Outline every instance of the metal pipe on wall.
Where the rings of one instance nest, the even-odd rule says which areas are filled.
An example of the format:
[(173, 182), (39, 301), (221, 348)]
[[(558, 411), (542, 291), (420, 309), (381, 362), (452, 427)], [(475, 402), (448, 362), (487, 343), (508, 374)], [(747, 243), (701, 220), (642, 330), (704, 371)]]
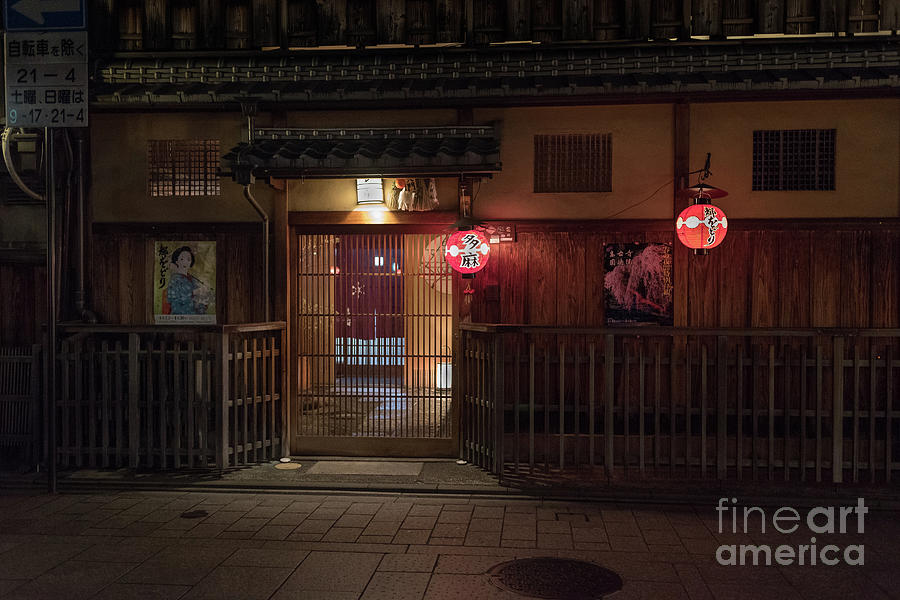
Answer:
[(53, 140), (54, 132), (53, 128), (45, 128), (46, 184), (47, 229), (47, 256), (46, 260), (47, 280), (47, 342), (46, 363), (47, 383), (46, 388), (48, 411), (48, 489), (49, 493), (56, 493), (57, 486), (56, 475), (56, 431), (57, 427), (56, 416), (56, 328), (57, 311), (56, 292), (56, 265), (55, 228), (56, 190)]
[(265, 322), (270, 321), (270, 313), (269, 268), (269, 217), (253, 196), (250, 190), (250, 185), (243, 185), (244, 196), (253, 207), (261, 218), (263, 227), (264, 266), (264, 291), (265, 313)]

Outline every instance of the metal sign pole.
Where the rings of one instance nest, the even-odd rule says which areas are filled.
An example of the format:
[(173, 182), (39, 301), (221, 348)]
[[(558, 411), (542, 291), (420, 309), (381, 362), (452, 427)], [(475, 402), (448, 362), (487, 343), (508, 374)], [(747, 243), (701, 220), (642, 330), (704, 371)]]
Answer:
[(47, 255), (46, 260), (47, 282), (47, 351), (46, 355), (47, 367), (47, 388), (49, 412), (48, 455), (48, 493), (55, 494), (57, 490), (56, 435), (57, 428), (56, 413), (56, 277), (55, 224), (56, 190), (53, 140), (54, 130), (47, 126), (44, 130), (45, 144), (44, 152), (46, 159), (46, 196), (47, 218)]

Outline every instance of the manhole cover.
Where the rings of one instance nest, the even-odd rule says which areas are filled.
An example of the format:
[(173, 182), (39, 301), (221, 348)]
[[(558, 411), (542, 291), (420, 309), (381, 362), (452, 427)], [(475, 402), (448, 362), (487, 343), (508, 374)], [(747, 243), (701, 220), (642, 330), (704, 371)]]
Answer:
[(496, 566), (488, 571), (492, 583), (503, 589), (532, 597), (552, 599), (583, 600), (598, 599), (622, 588), (622, 580), (615, 572), (588, 562), (555, 558), (529, 558), (510, 561)]
[(208, 512), (204, 510), (197, 510), (185, 512), (180, 515), (181, 518), (190, 519), (197, 519), (202, 518), (208, 516)]

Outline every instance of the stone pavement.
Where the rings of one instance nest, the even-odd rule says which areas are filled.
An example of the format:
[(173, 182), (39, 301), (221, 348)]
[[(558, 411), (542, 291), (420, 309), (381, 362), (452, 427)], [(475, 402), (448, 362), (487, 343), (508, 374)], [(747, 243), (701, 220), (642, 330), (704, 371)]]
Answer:
[(802, 527), (795, 535), (773, 532), (770, 525), (762, 535), (756, 519), (748, 534), (719, 533), (715, 505), (692, 506), (543, 501), (525, 498), (458, 495), (257, 493), (123, 491), (57, 495), (20, 492), (0, 495), (0, 597), (4, 600), (37, 599), (153, 600), (184, 599), (246, 600), (445, 599), (510, 599), (523, 597), (495, 586), (486, 572), (493, 566), (516, 557), (550, 556), (588, 560), (616, 571), (624, 582), (623, 590), (606, 597), (616, 600), (647, 599), (815, 598), (870, 599), (900, 597), (900, 523), (897, 512), (871, 511), (865, 518), (865, 532), (816, 536), (818, 546), (865, 544), (865, 566), (720, 566), (715, 553), (721, 544), (810, 544), (810, 532)]

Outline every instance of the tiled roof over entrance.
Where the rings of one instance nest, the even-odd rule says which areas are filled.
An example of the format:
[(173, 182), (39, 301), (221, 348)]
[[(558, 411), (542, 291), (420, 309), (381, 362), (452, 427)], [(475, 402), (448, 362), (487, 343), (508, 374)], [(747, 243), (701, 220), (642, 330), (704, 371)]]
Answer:
[(469, 127), (320, 129), (254, 129), (252, 142), (239, 144), (224, 157), (225, 168), (232, 170), (239, 165), (249, 165), (257, 176), (288, 178), (437, 175), (446, 174), (486, 174), (500, 171), (500, 144), (491, 126)]
[(594, 45), (565, 48), (534, 45), (452, 48), (354, 49), (325, 51), (258, 52), (220, 57), (118, 57), (98, 66), (92, 100), (97, 106), (186, 105), (236, 102), (251, 97), (262, 102), (331, 107), (336, 103), (359, 105), (390, 102), (424, 105), (521, 101), (525, 102), (556, 101), (563, 98), (671, 95), (700, 96), (711, 93), (726, 94), (829, 90), (862, 90), (900, 88), (900, 43), (896, 36), (759, 40), (731, 40), (720, 42), (665, 42)]

